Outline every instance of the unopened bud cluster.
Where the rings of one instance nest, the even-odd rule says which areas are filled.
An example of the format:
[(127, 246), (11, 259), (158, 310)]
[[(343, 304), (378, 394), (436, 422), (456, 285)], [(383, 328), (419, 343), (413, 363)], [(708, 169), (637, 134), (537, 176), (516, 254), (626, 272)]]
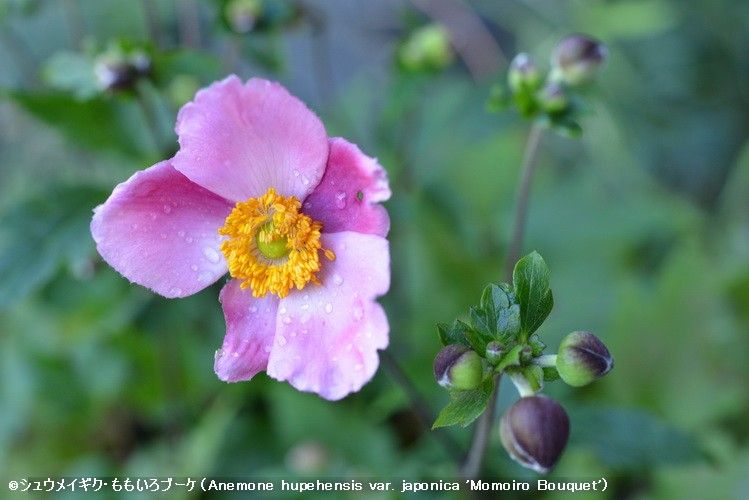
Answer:
[(607, 49), (602, 43), (586, 35), (575, 34), (566, 37), (557, 43), (551, 54), (549, 71), (542, 70), (533, 58), (528, 53), (518, 53), (509, 65), (506, 85), (498, 84), (494, 89), (489, 102), (490, 109), (498, 111), (513, 105), (524, 118), (543, 118), (558, 130), (571, 134), (579, 133), (579, 126), (575, 122), (575, 89), (593, 80), (607, 56)]
[(136, 50), (126, 53), (118, 49), (111, 49), (97, 56), (94, 63), (94, 71), (97, 83), (102, 90), (111, 91), (118, 91), (132, 89), (140, 78), (148, 77), (152, 70), (152, 62), (150, 57), (145, 51)]

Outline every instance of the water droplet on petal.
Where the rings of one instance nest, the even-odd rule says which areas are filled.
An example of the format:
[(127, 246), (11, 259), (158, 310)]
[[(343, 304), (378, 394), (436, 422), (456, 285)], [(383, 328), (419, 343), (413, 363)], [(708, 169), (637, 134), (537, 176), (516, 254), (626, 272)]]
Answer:
[(333, 307), (331, 303), (327, 303), (325, 306), (325, 312), (327, 313), (331, 313), (333, 309)]
[(291, 322), (291, 318), (289, 316), (285, 316), (282, 320), (283, 323), (286, 324), (290, 324)]
[(292, 331), (290, 335), (293, 339), (294, 338), (297, 336), (297, 332), (296, 331)]
[(298, 169), (294, 169), (293, 172), (294, 176), (298, 177), (300, 174), (299, 170)]
[(278, 336), (277, 340), (276, 340), (278, 345), (281, 346), (282, 346), (286, 345), (287, 341), (285, 337), (283, 336)]
[(151, 212), (150, 217), (152, 220), (156, 220), (157, 216), (156, 213), (152, 213)]
[(161, 233), (160, 235), (161, 239), (165, 239), (167, 238), (167, 234), (165, 233)]
[(343, 279), (339, 274), (335, 273), (332, 278), (334, 283), (335, 284), (339, 286), (342, 285), (344, 280)]
[(169, 290), (170, 295), (179, 295), (183, 292), (182, 291), (181, 289), (177, 287), (174, 287)]
[(360, 306), (356, 306), (353, 310), (353, 315), (355, 319), (357, 321), (362, 319), (363, 315), (363, 308)]
[(302, 184), (306, 186), (310, 184), (310, 180), (305, 176), (302, 176)]
[(199, 273), (197, 277), (198, 281), (203, 283), (211, 281), (213, 277), (212, 273), (208, 271), (203, 271)]
[(172, 207), (169, 205), (165, 204), (163, 207), (163, 211), (165, 214), (169, 214), (172, 210)]
[(282, 305), (279, 309), (279, 313), (281, 314), (285, 314), (287, 311), (287, 309), (283, 306)]
[(179, 233), (177, 233), (180, 238), (184, 238), (185, 236), (185, 231), (181, 230), (179, 231), (177, 232)]
[(339, 191), (336, 195), (336, 199), (335, 204), (337, 208), (341, 209), (345, 208), (346, 204), (346, 193), (342, 191)]
[(191, 243), (193, 242), (193, 238), (189, 236), (188, 235), (185, 239), (185, 240), (187, 243)]
[(198, 266), (194, 264), (193, 263), (190, 267), (190, 268), (192, 271), (196, 271), (198, 270)]
[(305, 304), (301, 305), (301, 310), (308, 310), (309, 308), (309, 304)]
[(218, 263), (220, 260), (220, 255), (214, 248), (210, 247), (205, 247), (203, 250), (203, 254), (208, 261), (212, 263)]
[(252, 315), (253, 314), (257, 312), (257, 306), (253, 305), (251, 307), (250, 305), (249, 311)]
[(269, 353), (271, 351), (271, 347), (270, 345), (266, 345), (263, 347), (264, 351)]

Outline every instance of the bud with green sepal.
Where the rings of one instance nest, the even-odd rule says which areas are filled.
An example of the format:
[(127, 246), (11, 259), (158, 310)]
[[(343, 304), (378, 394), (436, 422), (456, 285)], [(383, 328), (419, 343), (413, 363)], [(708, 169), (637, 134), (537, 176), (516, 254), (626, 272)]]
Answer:
[(551, 57), (552, 71), (552, 78), (560, 80), (571, 86), (576, 86), (591, 80), (596, 74), (598, 69), (605, 60), (608, 52), (605, 45), (591, 37), (579, 34), (573, 34), (562, 39), (555, 47)]
[(483, 378), (483, 364), (480, 356), (474, 351), (460, 344), (454, 344), (443, 347), (434, 360), (434, 374), (437, 381), (440, 385), (448, 389), (457, 390), (469, 390), (474, 389), (480, 385)]
[(534, 91), (538, 89), (542, 82), (542, 76), (537, 66), (528, 53), (519, 53), (513, 59), (510, 65), (508, 76), (508, 85), (513, 92), (530, 91)]
[(570, 103), (566, 92), (563, 86), (558, 82), (549, 82), (539, 91), (538, 98), (542, 108), (548, 113), (555, 114), (562, 113), (568, 109)]
[(523, 466), (539, 473), (547, 473), (554, 467), (561, 455), (566, 445), (569, 435), (569, 419), (566, 412), (560, 404), (550, 398), (543, 396), (531, 396), (521, 398), (504, 414), (500, 422), (500, 436), (502, 444), (513, 459)]
[(613, 358), (604, 343), (590, 332), (582, 331), (575, 331), (565, 337), (560, 345), (559, 351), (556, 357), (556, 367), (562, 380), (572, 386), (584, 386), (603, 376), (613, 368), (614, 364)]
[(492, 341), (487, 344), (485, 350), (486, 358), (489, 363), (493, 365), (497, 365), (507, 351), (507, 349), (505, 345), (498, 341)]

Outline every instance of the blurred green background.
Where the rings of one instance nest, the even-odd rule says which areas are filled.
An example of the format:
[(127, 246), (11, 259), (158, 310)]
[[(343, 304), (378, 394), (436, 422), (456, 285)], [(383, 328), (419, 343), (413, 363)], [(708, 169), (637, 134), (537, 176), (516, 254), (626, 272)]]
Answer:
[[(33, 476), (214, 476), (256, 478), (355, 477), (360, 474), (416, 480), (447, 479), (457, 474), (455, 462), (420, 424), (402, 388), (383, 366), (363, 391), (334, 404), (258, 375), (251, 383), (224, 385), (212, 373), (213, 355), (225, 332), (217, 296), (221, 283), (185, 300), (165, 300), (127, 282), (99, 259), (87, 228), (93, 207), (105, 199), (115, 184), (177, 150), (173, 126), (177, 109), (200, 87), (229, 73), (278, 79), (322, 116), (330, 135), (344, 135), (381, 161), (391, 178), (393, 285), (384, 302), (391, 322), (391, 351), (435, 412), (448, 398), (432, 379), (431, 362), (439, 347), (434, 323), (451, 320), (477, 300), (484, 283), (500, 280), (520, 162), (529, 125), (515, 116), (487, 114), (485, 101), (515, 52), (528, 51), (544, 65), (555, 42), (570, 32), (590, 33), (609, 45), (610, 58), (592, 91), (580, 141), (544, 135), (524, 251), (540, 250), (551, 268), (556, 307), (540, 332), (552, 353), (563, 335), (578, 328), (595, 331), (617, 358), (614, 372), (583, 390), (550, 383), (546, 392), (563, 403), (572, 417), (572, 441), (551, 479), (608, 478), (610, 498), (746, 498), (749, 484), (749, 157), (746, 142), (749, 125), (749, 3), (735, 0), (413, 1), (362, 2), (346, 0), (232, 2), (221, 0), (0, 0), (0, 466), (5, 480)], [(416, 28), (440, 21), (461, 51), (414, 63), (396, 56)], [(495, 434), (487, 458), (487, 477), (535, 478), (508, 459)], [(142, 65), (142, 76), (122, 72), (111, 62), (124, 59)], [(453, 428), (447, 432), (466, 449), (471, 429)], [(502, 409), (517, 397), (509, 384), (501, 390)], [(104, 90), (115, 75), (129, 88)]]

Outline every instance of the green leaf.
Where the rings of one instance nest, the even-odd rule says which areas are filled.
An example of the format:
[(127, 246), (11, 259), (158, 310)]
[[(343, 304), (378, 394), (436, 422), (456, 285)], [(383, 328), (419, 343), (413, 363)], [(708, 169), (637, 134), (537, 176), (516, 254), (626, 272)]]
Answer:
[(540, 356), (545, 348), (546, 348), (546, 344), (540, 340), (540, 338), (535, 333), (529, 337), (528, 342), (532, 350), (532, 355), (535, 357)]
[(80, 53), (70, 52), (59, 52), (46, 62), (42, 70), (42, 79), (51, 87), (55, 89), (70, 92), (80, 99), (85, 100), (100, 94), (102, 91), (96, 79), (93, 61)]
[(134, 100), (121, 97), (96, 97), (83, 102), (71, 94), (58, 92), (46, 92), (14, 91), (7, 94), (12, 100), (38, 119), (56, 128), (69, 140), (85, 147), (95, 150), (112, 150), (131, 157), (151, 160), (158, 156), (155, 139), (148, 130), (145, 115)]
[(477, 332), (487, 339), (493, 338), (494, 330), (496, 323), (494, 324), (494, 328), (486, 311), (473, 305), (470, 309), (469, 314), (472, 325)]
[(451, 326), (446, 323), (438, 323), (437, 326), (442, 345), (461, 344), (471, 347), (470, 343), (466, 340), (465, 332), (471, 328), (460, 320), (455, 320)]
[(530, 335), (538, 329), (553, 308), (553, 297), (549, 285), (549, 278), (550, 272), (541, 255), (534, 251), (518, 261), (513, 272), (513, 283), (516, 297), (520, 306), (520, 316), (522, 328), (526, 335)]
[(500, 360), (495, 369), (496, 372), (500, 372), (508, 367), (513, 366), (520, 366), (520, 356), (524, 346), (520, 344), (514, 347), (503, 356)]
[(555, 367), (543, 367), (543, 381), (550, 382), (558, 380), (560, 377), (558, 372)]
[(78, 256), (92, 250), (93, 244), (89, 231), (92, 208), (107, 196), (99, 189), (88, 187), (68, 187), (56, 188), (40, 196), (27, 199), (0, 216), (0, 309), (8, 306), (36, 289), (50, 279), (63, 260)]
[(543, 370), (540, 366), (534, 365), (528, 365), (521, 369), (523, 375), (526, 379), (533, 390), (537, 392), (543, 387), (544, 378), (544, 374)]
[(467, 391), (455, 391), (451, 393), (452, 400), (446, 407), (442, 409), (432, 427), (432, 429), (453, 425), (458, 425), (467, 426), (480, 416), (486, 408), (488, 401), (490, 400), (494, 385), (493, 378), (488, 378), (478, 389)]

